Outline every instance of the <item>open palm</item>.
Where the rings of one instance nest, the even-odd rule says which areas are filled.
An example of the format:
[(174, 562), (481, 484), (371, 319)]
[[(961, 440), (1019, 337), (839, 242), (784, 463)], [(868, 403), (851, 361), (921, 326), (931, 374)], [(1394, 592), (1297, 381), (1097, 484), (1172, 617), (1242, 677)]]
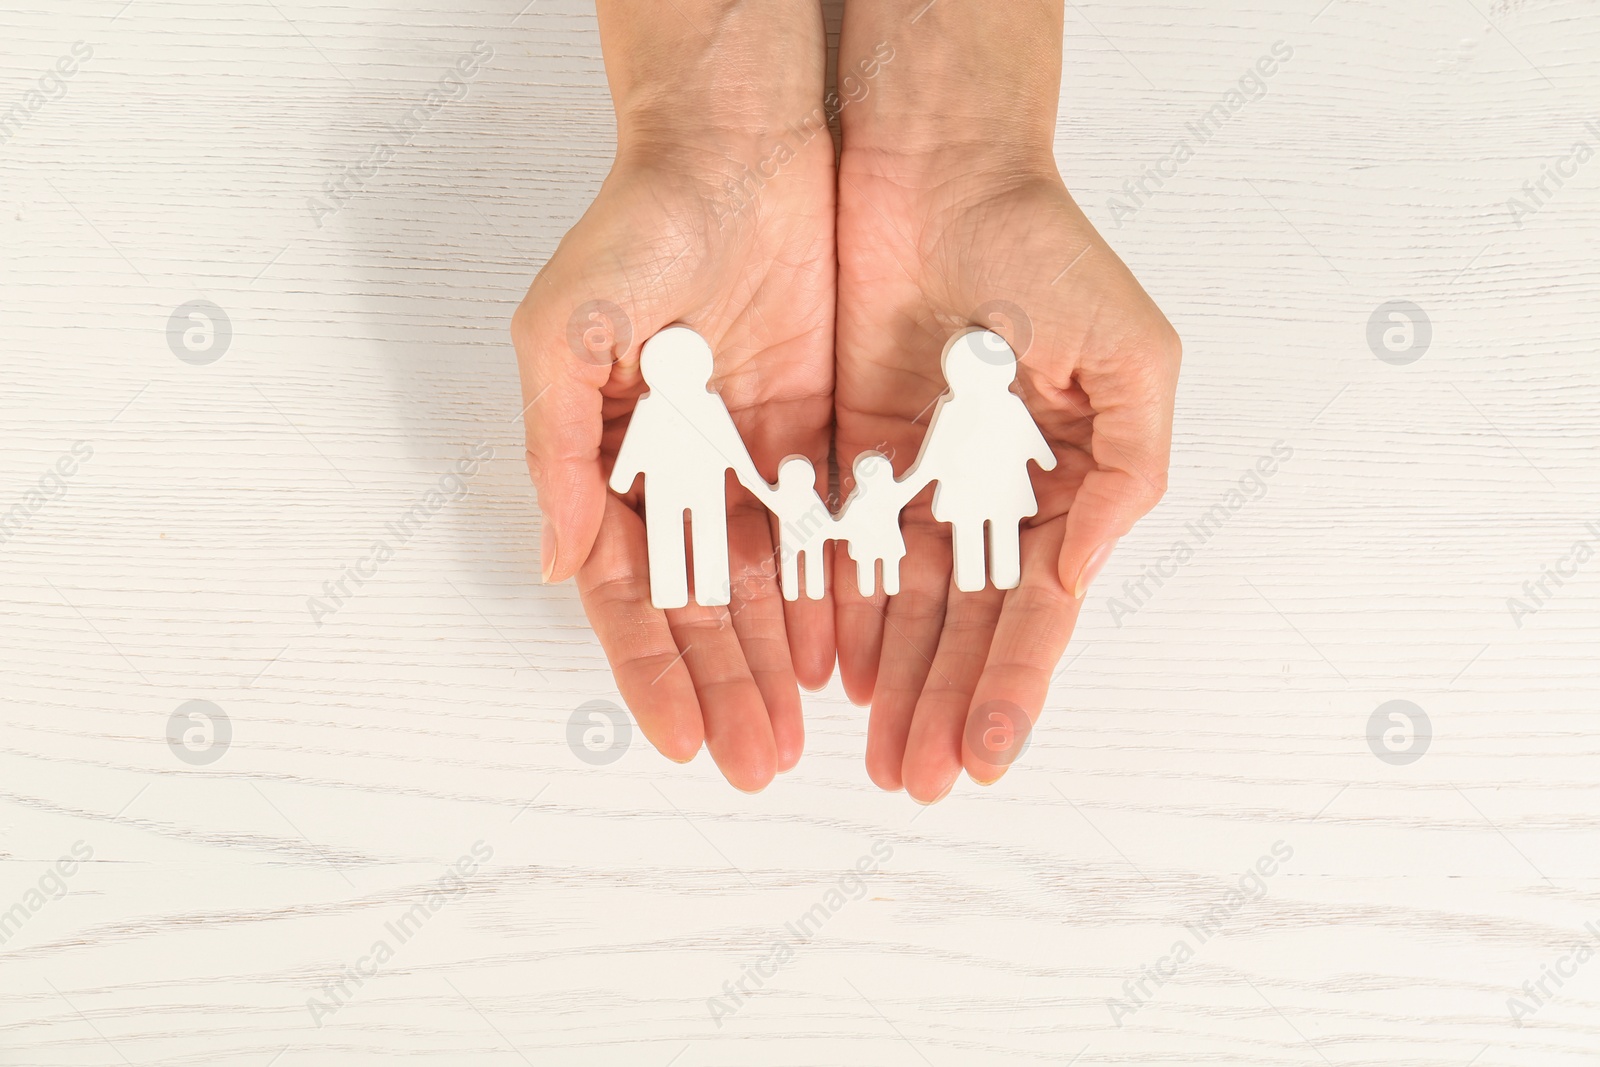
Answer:
[(619, 165), (532, 285), (512, 324), (524, 390), (529, 465), (545, 517), (543, 564), (547, 582), (576, 575), (585, 609), (609, 659), (620, 691), (649, 741), (670, 758), (686, 762), (704, 741), (731, 784), (757, 790), (799, 760), (804, 733), (796, 682), (817, 688), (830, 676), (834, 658), (831, 604), (826, 601), (784, 602), (777, 586), (770, 515), (748, 492), (730, 483), (728, 524), (733, 602), (728, 606), (657, 610), (650, 601), (645, 532), (636, 488), (625, 499), (608, 494), (606, 482), (634, 404), (645, 388), (638, 367), (642, 343), (672, 323), (686, 323), (709, 341), (716, 356), (712, 386), (721, 395), (762, 476), (771, 482), (784, 455), (802, 452), (826, 476), (832, 415), (834, 278), (834, 168), (831, 142), (825, 132), (790, 159), (779, 178), (754, 194), (730, 195), (726, 155)]
[(845, 481), (857, 453), (884, 448), (903, 474), (922, 443), (932, 405), (945, 388), (938, 359), (946, 341), (958, 330), (978, 324), (1002, 334), (1020, 357), (1016, 388), (1058, 459), (1053, 472), (1030, 468), (1040, 511), (1022, 527), (1022, 581), (1016, 589), (962, 593), (953, 587), (949, 527), (933, 521), (927, 491), (911, 503), (902, 520), (908, 551), (897, 596), (860, 597), (847, 566), (835, 567), (836, 630), (841, 674), (852, 699), (872, 705), (866, 764), (875, 783), (928, 802), (946, 793), (963, 767), (979, 782), (997, 779), (1022, 747), (1074, 626), (1084, 586), (1120, 537), (1164, 492), (1179, 348), (1175, 333), (1150, 298), (1077, 208), (1058, 176), (981, 170), (928, 177), (893, 156), (847, 146), (840, 163), (836, 413), (838, 462)]

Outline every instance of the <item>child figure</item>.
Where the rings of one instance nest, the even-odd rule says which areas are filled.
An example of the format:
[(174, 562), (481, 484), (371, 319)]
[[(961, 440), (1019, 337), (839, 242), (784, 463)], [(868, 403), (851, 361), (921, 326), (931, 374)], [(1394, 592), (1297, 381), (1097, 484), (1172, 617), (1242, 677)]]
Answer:
[(765, 502), (780, 520), (780, 570), (783, 595), (789, 601), (797, 600), (800, 594), (799, 573), (802, 556), (804, 560), (805, 594), (808, 599), (822, 599), (826, 586), (824, 561), (827, 541), (837, 537), (836, 521), (815, 489), (815, 468), (804, 456), (794, 455), (785, 458), (779, 465), (777, 487), (767, 494)]
[(846, 540), (848, 552), (857, 565), (857, 585), (862, 596), (873, 596), (876, 588), (876, 564), (883, 563), (883, 591), (891, 597), (899, 592), (899, 564), (907, 551), (899, 523), (900, 512), (928, 482), (913, 472), (903, 482), (895, 479), (891, 462), (881, 452), (869, 451), (858, 456), (853, 467), (855, 486), (838, 520), (839, 536)]

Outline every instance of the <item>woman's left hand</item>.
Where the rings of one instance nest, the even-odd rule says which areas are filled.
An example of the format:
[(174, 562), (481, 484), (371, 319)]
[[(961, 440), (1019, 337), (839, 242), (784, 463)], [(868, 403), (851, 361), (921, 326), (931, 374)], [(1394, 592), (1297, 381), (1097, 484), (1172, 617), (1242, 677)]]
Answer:
[(836, 445), (846, 489), (855, 455), (887, 444), (900, 473), (915, 458), (933, 404), (944, 389), (939, 354), (955, 330), (978, 324), (1002, 334), (1020, 357), (1017, 389), (1059, 459), (1053, 472), (1032, 474), (1040, 509), (1022, 530), (1022, 581), (1016, 589), (962, 593), (953, 587), (949, 527), (934, 521), (924, 492), (902, 518), (908, 548), (897, 597), (861, 597), (844, 554), (836, 558), (835, 598), (841, 675), (853, 700), (872, 703), (866, 763), (874, 782), (928, 803), (946, 794), (963, 767), (979, 783), (997, 780), (1020, 751), (1074, 627), (1086, 588), (1120, 536), (1157, 502), (1165, 488), (1180, 343), (1170, 324), (1077, 207), (1052, 165), (1020, 169), (1012, 158), (986, 166), (971, 146), (913, 157), (851, 149), (848, 136), (840, 168)]

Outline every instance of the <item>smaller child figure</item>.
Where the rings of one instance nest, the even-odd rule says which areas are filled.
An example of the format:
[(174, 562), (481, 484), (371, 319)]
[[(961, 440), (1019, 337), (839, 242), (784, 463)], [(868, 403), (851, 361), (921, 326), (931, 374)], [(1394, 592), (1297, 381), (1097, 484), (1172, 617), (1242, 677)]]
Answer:
[(825, 567), (826, 543), (838, 537), (836, 521), (815, 489), (815, 470), (809, 459), (794, 454), (785, 459), (779, 465), (777, 487), (769, 492), (764, 501), (780, 520), (780, 570), (783, 595), (789, 601), (797, 600), (800, 594), (799, 574), (802, 557), (804, 561), (805, 594), (808, 599), (822, 599), (826, 588)]
[(838, 536), (846, 540), (848, 552), (857, 565), (857, 585), (862, 596), (873, 596), (876, 588), (876, 564), (883, 564), (883, 591), (891, 597), (899, 592), (899, 565), (907, 551), (899, 523), (900, 512), (928, 482), (911, 474), (904, 482), (895, 479), (891, 462), (881, 452), (869, 451), (858, 456), (853, 467), (855, 485), (837, 522)]

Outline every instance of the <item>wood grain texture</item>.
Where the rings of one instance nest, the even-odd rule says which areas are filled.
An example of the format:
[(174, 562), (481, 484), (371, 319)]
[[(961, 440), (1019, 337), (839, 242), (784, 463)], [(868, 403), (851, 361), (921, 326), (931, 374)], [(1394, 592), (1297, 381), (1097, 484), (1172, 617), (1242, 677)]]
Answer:
[[(1507, 1003), (1600, 926), (1599, 559), (1584, 565), (1519, 625), (1506, 606), (1600, 522), (1599, 161), (1586, 162), (1537, 212), (1515, 221), (1506, 204), (1600, 119), (1600, 6), (1591, 0), (1071, 3), (1057, 156), (1078, 198), (1172, 318), (1187, 342), (1171, 492), (1096, 584), (1038, 735), (1013, 774), (926, 810), (872, 789), (861, 764), (866, 717), (834, 687), (806, 701), (810, 737), (802, 765), (758, 798), (729, 790), (704, 757), (679, 769), (635, 741), (618, 763), (591, 768), (567, 747), (573, 710), (617, 694), (570, 586), (541, 588), (507, 320), (529, 279), (599, 187), (613, 133), (592, 12), (582, 0), (310, 4), (301, 0), (83, 0), (9, 5), (0, 14), (0, 113), (82, 40), (94, 56), (0, 148), (0, 514), (81, 440), (93, 454), (0, 549), (0, 907), (26, 913), (0, 950), (0, 1065), (443, 1064), (809, 1065), (1108, 1064), (1549, 1067), (1600, 1064), (1600, 961), (1587, 962), (1518, 1027)], [(349, 203), (318, 226), (305, 201), (370, 150), (477, 41), (494, 57)], [(1121, 226), (1109, 205), (1280, 40), (1294, 55)], [(493, 454), (341, 610), (314, 621), (314, 598), (476, 446)], [(364, 956), (478, 842), (493, 855), (333, 1013), (315, 1021), (307, 1002)], [(1280, 440), (1293, 455), (1131, 614), (1114, 606)], [(189, 699), (213, 700), (232, 721), (233, 744), (215, 764), (187, 765), (164, 742), (169, 716)], [(1367, 748), (1368, 716), (1399, 697), (1426, 709), (1435, 737), (1421, 760), (1391, 767)], [(196, 298), (224, 307), (234, 335), (222, 360), (193, 367), (168, 349), (168, 316)], [(1368, 316), (1397, 298), (1424, 308), (1434, 334), (1424, 359), (1395, 367), (1368, 350)], [(1107, 1007), (1220, 905), (1231, 917), (1131, 1016)], [(828, 916), (732, 1015), (713, 1020), (709, 1007), (821, 903)], [(1227, 893), (1277, 841), (1294, 854), (1237, 910)], [(79, 841), (93, 856), (38, 898), (28, 896)], [(893, 853), (858, 884), (849, 877), (876, 842)]]

